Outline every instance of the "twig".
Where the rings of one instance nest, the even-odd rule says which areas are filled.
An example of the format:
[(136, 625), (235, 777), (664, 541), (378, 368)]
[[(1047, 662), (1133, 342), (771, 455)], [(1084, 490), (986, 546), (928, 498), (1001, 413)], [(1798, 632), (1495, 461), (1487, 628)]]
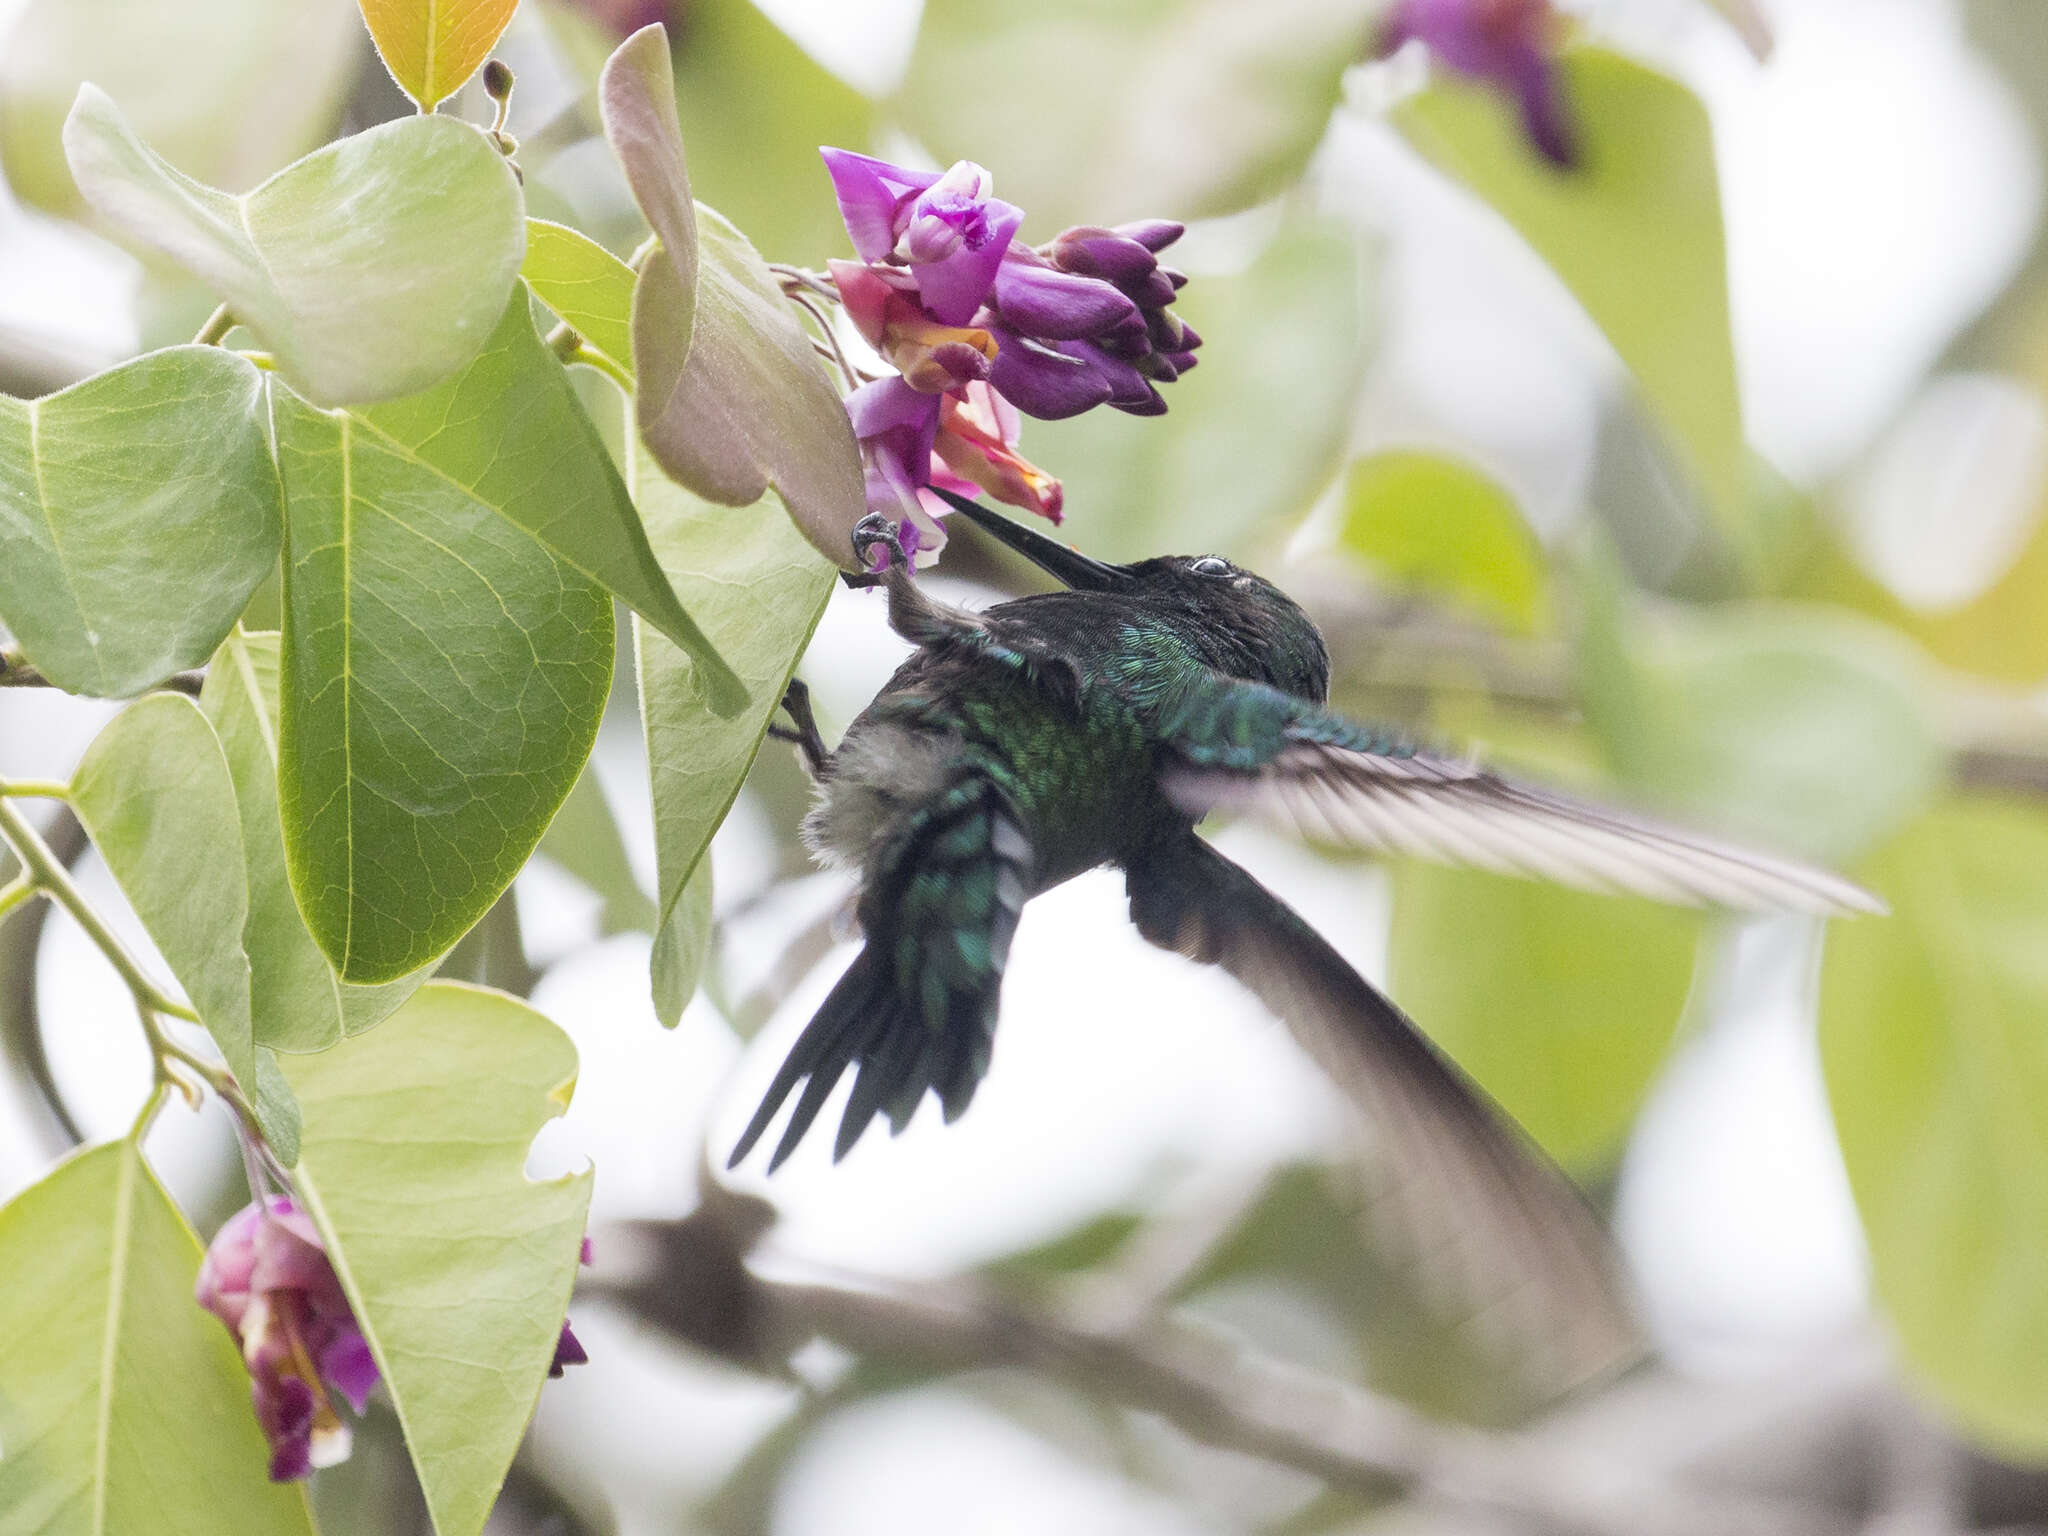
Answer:
[[(0, 649), (0, 688), (14, 687), (27, 688), (54, 688), (59, 687), (21, 654), (17, 649)], [(202, 689), (205, 675), (202, 668), (173, 674), (154, 685), (157, 689), (178, 692), (197, 697)]]
[(194, 345), (215, 346), (220, 345), (228, 334), (238, 323), (225, 302), (218, 306), (193, 339)]
[[(859, 372), (847, 357), (829, 316), (815, 301), (802, 291), (785, 288), (785, 297), (812, 317), (823, 337), (824, 349), (821, 353), (829, 361), (836, 363), (846, 387), (850, 390), (858, 387), (862, 380)], [(819, 343), (814, 339), (814, 348)]]

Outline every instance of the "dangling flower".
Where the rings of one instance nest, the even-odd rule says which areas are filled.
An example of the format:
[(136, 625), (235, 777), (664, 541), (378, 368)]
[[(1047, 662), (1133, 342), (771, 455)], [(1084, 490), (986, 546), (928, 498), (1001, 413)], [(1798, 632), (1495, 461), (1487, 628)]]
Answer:
[(199, 1304), (219, 1317), (237, 1339), (251, 1377), (255, 1415), (271, 1448), (270, 1477), (277, 1481), (293, 1481), (348, 1457), (352, 1436), (331, 1405), (329, 1389), (340, 1393), (359, 1414), (380, 1375), (315, 1227), (288, 1197), (272, 1197), (267, 1211), (253, 1203), (225, 1222), (206, 1253), (195, 1289)]
[[(252, 1400), (258, 1422), (271, 1449), (270, 1476), (275, 1481), (294, 1481), (348, 1458), (352, 1434), (336, 1411), (329, 1393), (339, 1393), (359, 1415), (381, 1375), (314, 1224), (288, 1196), (271, 1196), (265, 1204), (251, 1203), (225, 1222), (207, 1249), (195, 1287), (196, 1301), (219, 1318), (235, 1338), (252, 1379)], [(550, 1375), (559, 1375), (561, 1365), (588, 1359), (565, 1321)], [(589, 1241), (584, 1239), (583, 1262), (589, 1262)]]
[(1563, 22), (1548, 0), (1401, 0), (1381, 31), (1380, 53), (1390, 54), (1410, 40), (1421, 40), (1448, 69), (1491, 84), (1512, 96), (1519, 106), (1529, 141), (1551, 162), (1567, 170), (1577, 163), (1577, 138), (1559, 81), (1556, 56)]
[(1063, 489), (1060, 482), (1016, 453), (1021, 421), (1019, 410), (986, 383), (975, 383), (943, 399), (930, 476), (931, 483), (970, 497), (978, 490), (1006, 503), (1036, 512), (1057, 525), (1063, 518)]

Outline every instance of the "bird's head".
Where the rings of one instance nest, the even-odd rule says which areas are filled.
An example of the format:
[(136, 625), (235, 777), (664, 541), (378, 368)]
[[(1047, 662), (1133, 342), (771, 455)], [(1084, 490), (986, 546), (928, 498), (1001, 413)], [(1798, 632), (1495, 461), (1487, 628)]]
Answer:
[(1327, 699), (1330, 663), (1326, 646), (1316, 625), (1294, 600), (1269, 581), (1220, 556), (1163, 556), (1125, 565), (1102, 563), (971, 500), (935, 487), (935, 491), (971, 522), (1073, 590), (1101, 593), (1124, 601), (1180, 634), (1212, 667), (1230, 676), (1262, 682), (1319, 704)]

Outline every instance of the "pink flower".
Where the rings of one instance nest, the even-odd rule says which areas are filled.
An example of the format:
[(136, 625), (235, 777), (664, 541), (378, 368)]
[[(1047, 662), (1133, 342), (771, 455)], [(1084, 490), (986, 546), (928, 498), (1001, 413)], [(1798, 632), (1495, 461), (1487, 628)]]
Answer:
[[(348, 1458), (352, 1434), (335, 1409), (329, 1392), (338, 1393), (359, 1415), (381, 1375), (314, 1224), (288, 1197), (272, 1196), (264, 1207), (252, 1202), (225, 1222), (207, 1249), (195, 1287), (196, 1301), (219, 1318), (235, 1338), (252, 1379), (252, 1400), (258, 1422), (271, 1448), (270, 1475), (274, 1481), (294, 1481)], [(581, 1363), (588, 1358), (565, 1321), (550, 1374), (559, 1375), (564, 1364)], [(589, 1240), (585, 1238), (582, 1259), (589, 1263)]]

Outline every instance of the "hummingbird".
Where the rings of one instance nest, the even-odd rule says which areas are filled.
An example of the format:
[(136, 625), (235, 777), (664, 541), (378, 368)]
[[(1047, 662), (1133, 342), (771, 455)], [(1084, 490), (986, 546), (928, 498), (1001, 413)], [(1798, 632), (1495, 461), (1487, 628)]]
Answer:
[(821, 862), (859, 872), (855, 913), (865, 945), (801, 1034), (730, 1156), (736, 1167), (802, 1084), (769, 1170), (791, 1155), (848, 1069), (856, 1071), (833, 1148), (843, 1158), (879, 1114), (900, 1132), (929, 1092), (955, 1121), (990, 1068), (1000, 983), (1021, 909), (1031, 898), (1099, 865), (1122, 869), (1135, 928), (1150, 943), (1225, 970), (1258, 997), (1367, 1118), (1418, 1247), (1439, 1249), (1478, 1308), (1512, 1292), (1539, 1326), (1563, 1331), (1564, 1368), (1581, 1379), (1624, 1356), (1636, 1335), (1604, 1233), (1570, 1181), (1426, 1035), (1290, 907), (1196, 832), (1212, 811), (1262, 817), (1323, 841), (1671, 902), (1825, 914), (1883, 911), (1872, 894), (1828, 871), (1526, 784), (1329, 710), (1330, 654), (1312, 618), (1273, 583), (1216, 554), (1104, 564), (966, 498), (938, 490), (960, 515), (1063, 585), (972, 612), (937, 601), (916, 582), (892, 522), (870, 514), (853, 534), (859, 557), (885, 546), (889, 623), (915, 650), (829, 753), (798, 690), (786, 701), (817, 783), (804, 837)]

